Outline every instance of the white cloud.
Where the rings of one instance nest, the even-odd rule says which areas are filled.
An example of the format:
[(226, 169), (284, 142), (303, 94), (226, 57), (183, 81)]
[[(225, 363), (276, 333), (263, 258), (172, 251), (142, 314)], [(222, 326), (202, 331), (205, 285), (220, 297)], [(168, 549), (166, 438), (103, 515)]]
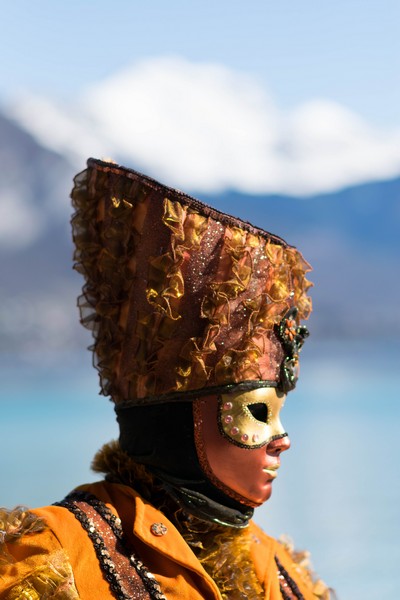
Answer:
[(36, 209), (25, 199), (29, 194), (24, 194), (21, 189), (16, 190), (2, 188), (0, 195), (0, 245), (8, 249), (16, 250), (27, 247), (37, 239), (43, 231), (45, 224), (43, 219)]
[(113, 156), (151, 174), (172, 186), (206, 192), (232, 188), (251, 193), (278, 192), (302, 195), (332, 190), (360, 182), (393, 177), (400, 173), (400, 132), (381, 131), (371, 127), (354, 114), (337, 104), (324, 100), (313, 100), (291, 112), (280, 111), (256, 81), (219, 65), (191, 63), (183, 59), (162, 57), (146, 60), (123, 71), (87, 90), (74, 110), (61, 110), (49, 101), (37, 98), (16, 106), (14, 114), (46, 145), (78, 160), (80, 166), (87, 156)]
[(289, 185), (294, 190), (297, 180), (300, 193), (329, 190), (374, 179), (386, 179), (400, 174), (400, 131), (390, 133), (373, 129), (353, 113), (336, 103), (324, 100), (314, 100), (296, 110), (287, 118), (286, 129), (288, 155), (292, 157), (291, 181)]
[(245, 76), (236, 74), (221, 66), (211, 65), (194, 65), (180, 59), (168, 59), (164, 58), (143, 63), (119, 74), (89, 91), (84, 98), (84, 107), (101, 126), (102, 134), (112, 142), (116, 152), (137, 161), (142, 165), (171, 180), (173, 184), (207, 191), (226, 186), (251, 190), (266, 168), (275, 176), (279, 164), (270, 149), (275, 145), (279, 134), (278, 115), (258, 85)]
[(31, 95), (24, 95), (14, 101), (13, 105), (8, 110), (8, 114), (16, 120), (44, 146), (64, 155), (70, 160), (80, 166), (82, 165), (82, 158), (90, 156), (94, 149), (98, 151), (103, 148), (107, 148), (107, 144), (103, 141), (97, 131), (99, 123), (91, 123), (89, 115), (85, 115), (76, 107), (59, 105), (47, 98)]

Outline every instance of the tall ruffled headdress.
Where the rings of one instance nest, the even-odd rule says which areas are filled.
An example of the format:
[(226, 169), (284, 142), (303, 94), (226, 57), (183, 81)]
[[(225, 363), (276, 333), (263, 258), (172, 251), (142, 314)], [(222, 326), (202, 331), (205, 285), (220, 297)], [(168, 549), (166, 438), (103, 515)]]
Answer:
[(295, 386), (297, 375), (298, 352), (308, 332), (300, 321), (309, 317), (312, 305), (307, 293), (311, 284), (305, 279), (310, 267), (297, 250), (278, 237), (231, 216), (222, 213), (177, 190), (169, 188), (139, 173), (112, 163), (89, 159), (86, 170), (76, 176), (72, 196), (75, 213), (72, 220), (75, 249), (75, 269), (84, 275), (86, 282), (79, 302), (82, 324), (93, 332), (95, 362), (100, 374), (102, 392), (121, 407), (184, 400), (196, 396), (272, 385), (287, 391)]

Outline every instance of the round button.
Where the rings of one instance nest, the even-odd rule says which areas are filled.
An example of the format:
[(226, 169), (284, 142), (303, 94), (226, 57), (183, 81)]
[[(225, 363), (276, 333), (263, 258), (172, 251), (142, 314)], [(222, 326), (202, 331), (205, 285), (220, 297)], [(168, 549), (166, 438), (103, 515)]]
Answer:
[(151, 533), (156, 536), (162, 536), (166, 534), (168, 530), (167, 528), (163, 523), (159, 522), (160, 523), (153, 523), (150, 528)]

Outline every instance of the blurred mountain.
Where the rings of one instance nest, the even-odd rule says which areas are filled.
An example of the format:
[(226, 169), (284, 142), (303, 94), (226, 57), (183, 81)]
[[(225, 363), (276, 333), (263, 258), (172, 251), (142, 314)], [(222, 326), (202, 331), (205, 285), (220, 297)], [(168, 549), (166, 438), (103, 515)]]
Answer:
[(79, 277), (71, 272), (72, 245), (69, 230), (70, 206), (69, 197), (74, 169), (65, 158), (41, 146), (23, 129), (0, 114), (0, 246), (1, 268), (0, 303), (0, 352), (9, 356), (19, 355), (44, 360), (55, 352), (70, 351), (82, 337), (75, 307), (80, 285)]
[[(304, 198), (285, 196), (251, 196), (231, 191), (216, 195), (202, 196), (202, 200), (222, 210), (241, 217), (281, 236), (300, 248), (315, 269), (310, 278), (316, 283), (313, 295), (315, 312), (310, 327), (316, 337), (392, 337), (400, 334), (400, 321), (396, 318), (400, 295), (398, 264), (400, 253), (400, 178), (391, 181), (372, 182), (331, 193)], [(21, 126), (0, 114), (0, 241), (1, 263), (0, 312), (0, 350), (3, 354), (33, 357), (38, 360), (80, 349), (89, 343), (88, 335), (78, 324), (76, 297), (80, 293), (81, 279), (71, 268), (72, 247), (69, 228), (70, 211), (69, 196), (76, 167), (65, 157), (42, 146)]]

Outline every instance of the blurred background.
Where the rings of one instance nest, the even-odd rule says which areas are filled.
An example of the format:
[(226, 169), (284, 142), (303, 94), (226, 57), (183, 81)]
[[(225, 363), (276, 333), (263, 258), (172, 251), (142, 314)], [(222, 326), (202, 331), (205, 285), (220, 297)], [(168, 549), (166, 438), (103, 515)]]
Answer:
[(85, 347), (90, 344), (89, 334), (79, 326), (76, 302), (82, 282), (72, 270), (69, 197), (73, 175), (84, 168), (87, 156), (110, 157), (281, 236), (300, 248), (314, 268), (314, 313), (309, 324), (312, 335), (303, 349), (301, 380), (285, 405), (284, 423), (292, 439), (292, 450), (285, 455), (272, 500), (256, 512), (256, 520), (273, 536), (288, 532), (298, 548), (309, 548), (317, 572), (337, 590), (339, 600), (376, 600), (397, 595), (400, 554), (399, 407), (400, 195), (400, 45), (398, 31), (400, 4), (395, 0), (337, 0), (333, 3), (207, 0), (154, 0), (150, 2), (87, 0), (63, 2), (18, 0), (2, 5), (0, 101), (0, 233), (1, 273), (0, 298), (0, 427), (0, 505), (41, 505), (60, 500), (73, 486), (95, 478), (90, 472), (90, 459), (101, 444), (118, 435), (111, 403), (98, 395), (98, 378)]

